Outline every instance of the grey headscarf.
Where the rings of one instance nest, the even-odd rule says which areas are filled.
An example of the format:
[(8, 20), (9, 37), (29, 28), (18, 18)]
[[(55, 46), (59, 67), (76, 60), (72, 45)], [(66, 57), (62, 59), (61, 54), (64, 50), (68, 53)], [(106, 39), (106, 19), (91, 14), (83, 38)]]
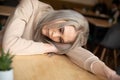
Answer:
[[(74, 48), (78, 46), (82, 46), (86, 44), (88, 36), (89, 30), (89, 28), (87, 20), (79, 13), (75, 11), (71, 10), (55, 10), (57, 11), (52, 11), (47, 14), (44, 18), (40, 19), (40, 20), (34, 33), (34, 40), (38, 42), (46, 42), (51, 43), (57, 47), (61, 54), (63, 54)], [(43, 35), (42, 35), (41, 31), (43, 26), (46, 25), (50, 25), (53, 24), (54, 26), (50, 26), (50, 28), (55, 27), (64, 27), (66, 25), (70, 25), (74, 26), (77, 31), (81, 30), (80, 31), (79, 34), (78, 34), (76, 39), (73, 43), (69, 44), (57, 43), (51, 40), (50, 40)], [(63, 20), (67, 21), (57, 25), (61, 25), (59, 26), (55, 26), (55, 25), (54, 22), (59, 21), (62, 20)]]

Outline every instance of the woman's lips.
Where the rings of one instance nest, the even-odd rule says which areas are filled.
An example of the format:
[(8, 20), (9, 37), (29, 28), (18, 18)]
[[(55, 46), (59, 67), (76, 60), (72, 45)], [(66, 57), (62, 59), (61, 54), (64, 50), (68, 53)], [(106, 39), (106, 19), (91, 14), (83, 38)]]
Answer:
[(50, 31), (51, 30), (47, 29), (47, 37), (51, 38), (50, 37)]
[(51, 32), (48, 28), (48, 37), (51, 38), (52, 36), (52, 30)]
[(45, 29), (44, 31), (44, 35), (48, 37), (49, 38), (53, 37), (52, 36), (52, 31), (51, 33), (50, 29)]

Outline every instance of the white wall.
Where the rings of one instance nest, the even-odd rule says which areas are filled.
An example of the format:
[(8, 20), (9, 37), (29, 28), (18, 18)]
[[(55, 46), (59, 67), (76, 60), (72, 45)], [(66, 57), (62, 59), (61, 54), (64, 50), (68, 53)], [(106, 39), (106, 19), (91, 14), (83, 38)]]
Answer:
[(80, 3), (88, 5), (93, 5), (97, 3), (99, 1), (97, 0), (60, 0), (63, 1), (67, 1), (76, 3)]

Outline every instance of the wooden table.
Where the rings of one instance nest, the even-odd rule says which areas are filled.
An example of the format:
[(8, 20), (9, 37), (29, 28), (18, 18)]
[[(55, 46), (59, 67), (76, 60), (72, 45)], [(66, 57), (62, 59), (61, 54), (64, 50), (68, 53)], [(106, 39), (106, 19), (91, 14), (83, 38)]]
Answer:
[(107, 28), (112, 27), (110, 26), (113, 24), (109, 23), (108, 18), (109, 20), (109, 16), (102, 14), (97, 14), (94, 12), (90, 10), (87, 11), (83, 9), (84, 10), (77, 8), (75, 8), (73, 9), (77, 11), (86, 17), (89, 23), (90, 23), (96, 26), (97, 27)]
[(8, 16), (13, 12), (15, 8), (14, 7), (6, 6), (1, 6), (0, 4), (0, 15), (4, 16)]
[(96, 13), (91, 10), (81, 9), (77, 8), (73, 8), (74, 10), (82, 14), (87, 17), (94, 17), (98, 18), (107, 19), (110, 17), (104, 14), (102, 14)]
[(110, 28), (112, 24), (107, 21), (109, 20), (95, 18), (90, 17), (86, 17), (89, 23), (90, 23), (98, 27), (106, 28)]
[(15, 80), (106, 80), (101, 78), (100, 78), (94, 75), (93, 74), (86, 71), (72, 63), (66, 56), (62, 55), (54, 55), (50, 57), (50, 56), (43, 54), (45, 55), (41, 55), (25, 56), (15, 56), (15, 58), (13, 60), (13, 64)]

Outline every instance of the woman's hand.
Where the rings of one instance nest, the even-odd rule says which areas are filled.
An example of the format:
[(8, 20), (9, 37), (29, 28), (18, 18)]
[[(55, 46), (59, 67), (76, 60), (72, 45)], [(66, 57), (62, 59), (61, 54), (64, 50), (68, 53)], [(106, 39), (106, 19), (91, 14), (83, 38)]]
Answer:
[(119, 75), (113, 70), (105, 66), (104, 67), (104, 72), (106, 75), (108, 80), (120, 80), (120, 75)]
[(120, 80), (120, 76), (119, 75), (115, 73), (116, 74), (112, 74), (109, 79), (110, 80)]
[(45, 44), (47, 48), (48, 46), (48, 52), (54, 52), (54, 53), (58, 52), (58, 50), (54, 45), (50, 44)]

